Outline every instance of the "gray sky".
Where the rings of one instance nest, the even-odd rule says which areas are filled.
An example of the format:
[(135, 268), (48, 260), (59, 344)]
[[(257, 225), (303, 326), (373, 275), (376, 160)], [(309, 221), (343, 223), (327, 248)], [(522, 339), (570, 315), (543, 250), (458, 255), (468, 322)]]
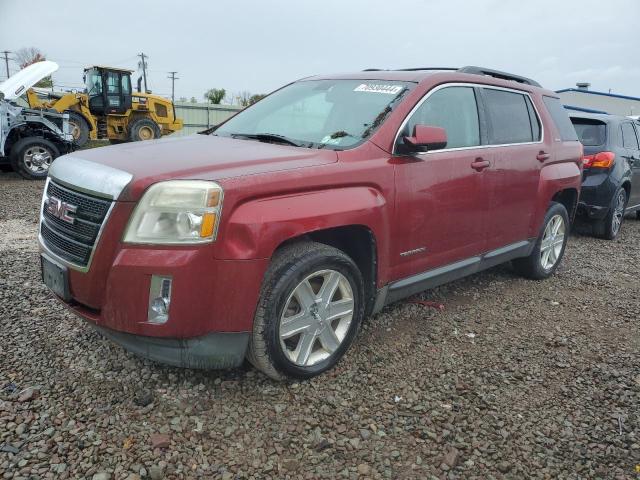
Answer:
[[(53, 81), (64, 86), (81, 86), (83, 66), (97, 63), (137, 69), (137, 53), (144, 51), (149, 57), (150, 83), (154, 93), (171, 94), (167, 71), (179, 71), (175, 97), (201, 97), (208, 88), (221, 87), (230, 92), (266, 93), (297, 78), (320, 73), (355, 71), (370, 67), (387, 68), (478, 65), (530, 76), (552, 90), (574, 86), (576, 81), (590, 81), (594, 90), (640, 96), (640, 65), (637, 49), (640, 42), (640, 0), (537, 0), (533, 3), (520, 0), (307, 0), (229, 0), (207, 1), (183, 0), (168, 2), (142, 0), (101, 2), (62, 0), (0, 0), (0, 51), (36, 46), (61, 66)], [(4, 62), (0, 62), (1, 79), (4, 75)]]

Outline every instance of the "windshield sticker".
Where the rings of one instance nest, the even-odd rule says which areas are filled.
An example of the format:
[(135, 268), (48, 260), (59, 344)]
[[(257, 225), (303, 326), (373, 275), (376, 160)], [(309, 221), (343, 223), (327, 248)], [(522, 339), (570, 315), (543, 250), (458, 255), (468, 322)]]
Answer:
[(328, 135), (322, 138), (321, 142), (322, 144), (333, 145), (339, 145), (341, 141), (341, 137), (337, 137), (337, 138), (330, 135)]
[(399, 93), (404, 87), (400, 85), (370, 84), (361, 84), (354, 89), (354, 91), (362, 92), (377, 93), (390, 94), (394, 95)]

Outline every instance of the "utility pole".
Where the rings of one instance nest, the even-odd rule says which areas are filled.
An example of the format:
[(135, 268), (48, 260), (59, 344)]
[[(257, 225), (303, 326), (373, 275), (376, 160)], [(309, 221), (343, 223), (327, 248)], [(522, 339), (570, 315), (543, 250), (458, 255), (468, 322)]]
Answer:
[(8, 60), (9, 62), (9, 56), (8, 58), (9, 53), (13, 53), (9, 51), (2, 51), (4, 57), (6, 70), (6, 75), (8, 79), (10, 75), (9, 72), (9, 65)]
[(179, 77), (174, 76), (179, 72), (173, 71), (169, 72), (167, 72), (171, 75), (170, 76), (166, 78), (168, 78), (172, 80), (172, 92), (171, 96), (172, 98), (172, 102), (175, 103), (174, 94), (174, 88), (175, 80), (179, 79)]
[(148, 91), (147, 86), (146, 69), (146, 65), (145, 58), (149, 58), (143, 53), (138, 54), (138, 55), (141, 59), (141, 63), (143, 72), (144, 92), (147, 93)]

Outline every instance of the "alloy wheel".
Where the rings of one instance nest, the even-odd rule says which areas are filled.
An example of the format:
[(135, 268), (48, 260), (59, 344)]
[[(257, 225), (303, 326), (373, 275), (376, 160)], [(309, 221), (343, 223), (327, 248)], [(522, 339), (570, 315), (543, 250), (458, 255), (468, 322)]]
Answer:
[(540, 247), (540, 259), (542, 267), (546, 270), (549, 270), (554, 267), (558, 260), (562, 251), (566, 229), (564, 220), (561, 215), (554, 215), (546, 225)]
[(614, 237), (619, 232), (624, 214), (626, 200), (626, 196), (624, 190), (620, 190), (617, 196), (613, 214), (612, 223), (612, 232)]
[(39, 174), (47, 171), (53, 159), (52, 153), (44, 147), (36, 145), (28, 148), (23, 155), (23, 161), (26, 168), (32, 173)]
[(311, 274), (301, 281), (293, 290), (286, 301), (279, 325), (279, 335), (281, 348), (288, 360), (297, 365), (308, 367), (327, 359), (338, 349), (347, 336), (354, 312), (354, 299), (352, 287), (346, 277), (340, 272), (333, 270), (322, 270)]

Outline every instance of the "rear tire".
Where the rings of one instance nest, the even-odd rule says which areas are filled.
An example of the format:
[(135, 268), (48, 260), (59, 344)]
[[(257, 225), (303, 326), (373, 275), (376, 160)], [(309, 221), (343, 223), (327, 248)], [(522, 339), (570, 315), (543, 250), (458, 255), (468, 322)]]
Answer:
[(153, 120), (146, 118), (140, 118), (133, 121), (129, 126), (129, 137), (131, 141), (141, 141), (157, 139), (161, 137), (161, 128)]
[(619, 187), (614, 194), (610, 208), (608, 213), (604, 219), (594, 224), (594, 233), (599, 237), (608, 240), (614, 240), (618, 235), (621, 229), (624, 218), (627, 201), (626, 189)]
[(50, 166), (54, 159), (60, 155), (58, 148), (50, 141), (46, 139), (38, 137), (27, 137), (19, 140), (11, 147), (11, 164), (14, 170), (24, 178), (37, 180), (46, 178)]
[(316, 242), (304, 242), (285, 247), (276, 252), (265, 275), (255, 316), (253, 330), (247, 357), (254, 366), (273, 379), (307, 379), (331, 369), (347, 351), (357, 333), (364, 314), (364, 285), (361, 273), (351, 258), (338, 249)]
[(552, 202), (547, 212), (537, 240), (532, 252), (528, 257), (520, 258), (512, 261), (513, 268), (521, 275), (527, 278), (538, 280), (547, 278), (553, 274), (559, 265), (563, 257), (569, 233), (570, 222), (566, 208), (560, 203)]
[(73, 137), (73, 141), (74, 145), (80, 147), (84, 146), (87, 142), (89, 138), (89, 126), (86, 120), (79, 113), (72, 111), (66, 111), (69, 115), (69, 122), (70, 132)]

